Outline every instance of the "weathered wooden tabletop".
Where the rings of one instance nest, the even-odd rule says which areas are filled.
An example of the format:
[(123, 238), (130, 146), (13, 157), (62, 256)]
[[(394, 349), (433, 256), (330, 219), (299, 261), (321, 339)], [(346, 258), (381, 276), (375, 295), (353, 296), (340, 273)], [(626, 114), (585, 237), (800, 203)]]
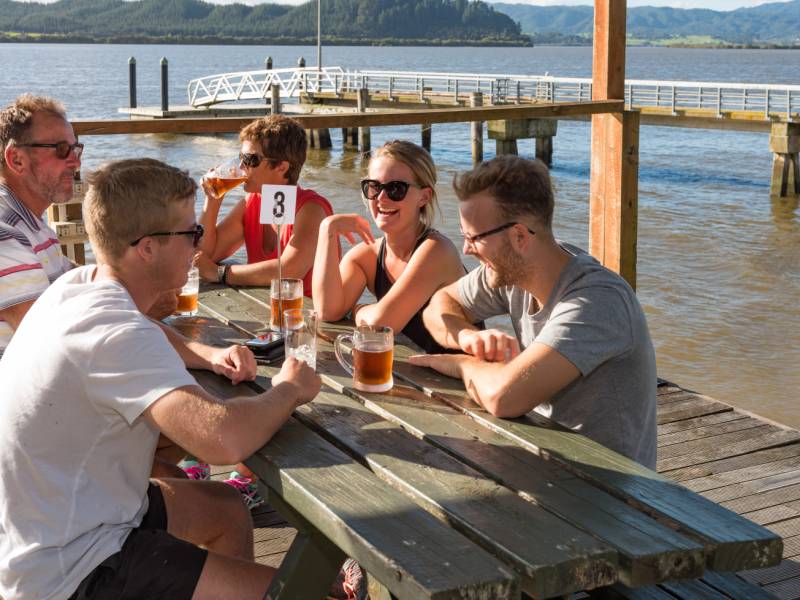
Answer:
[[(466, 396), (461, 382), (409, 364), (406, 358), (416, 351), (404, 344), (395, 345), (394, 388), (383, 395), (356, 391), (333, 355), (331, 340), (347, 326), (325, 323), (319, 339), (317, 369), (323, 379), (323, 390), (315, 401), (301, 407), (278, 435), (246, 463), (261, 477), (270, 502), (303, 532), (296, 540), (268, 597), (322, 597), (343, 556), (352, 556), (393, 595), (402, 598), (518, 597), (521, 590), (539, 599), (620, 583), (633, 587), (704, 575), (705, 570), (736, 571), (778, 564), (783, 544), (777, 535), (594, 442), (534, 414), (516, 419), (498, 419), (483, 411)], [(172, 320), (174, 326), (189, 335), (216, 344), (239, 342), (263, 331), (269, 319), (268, 290), (209, 287), (201, 292), (199, 316)], [(198, 381), (222, 396), (253, 394), (266, 388), (277, 367), (260, 366), (256, 383), (233, 387), (212, 374), (197, 373)], [(309, 578), (296, 575), (313, 564), (321, 575), (319, 583), (309, 588)]]

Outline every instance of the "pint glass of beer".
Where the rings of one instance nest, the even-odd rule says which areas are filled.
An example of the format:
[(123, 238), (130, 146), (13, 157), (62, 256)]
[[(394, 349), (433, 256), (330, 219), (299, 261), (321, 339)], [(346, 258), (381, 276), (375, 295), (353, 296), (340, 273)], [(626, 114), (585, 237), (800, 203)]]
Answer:
[(178, 295), (178, 302), (175, 314), (183, 316), (191, 316), (197, 314), (198, 310), (199, 284), (199, 271), (197, 267), (192, 267), (188, 274), (187, 282), (180, 291)]
[[(390, 327), (382, 326), (371, 326), (363, 325), (354, 329), (352, 334), (342, 334), (337, 337), (334, 344), (334, 348), (337, 359), (344, 369), (352, 375), (355, 389), (370, 392), (385, 392), (393, 387), (392, 367), (393, 361), (393, 332)], [(345, 358), (342, 347), (346, 341), (352, 344), (352, 364)]]
[(274, 331), (282, 331), (283, 327), (283, 311), (294, 308), (303, 308), (303, 279), (285, 278), (279, 280), (276, 278), (271, 281), (270, 291), (271, 301), (271, 310), (270, 329)]
[(247, 180), (247, 176), (241, 167), (240, 162), (238, 158), (234, 158), (209, 170), (204, 177), (214, 191), (217, 196), (221, 197), (232, 189), (243, 183)]

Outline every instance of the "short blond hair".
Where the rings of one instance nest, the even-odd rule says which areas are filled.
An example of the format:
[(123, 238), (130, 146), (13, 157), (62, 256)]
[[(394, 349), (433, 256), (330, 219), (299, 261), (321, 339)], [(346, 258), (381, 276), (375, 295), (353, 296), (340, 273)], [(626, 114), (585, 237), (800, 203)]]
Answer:
[(371, 160), (383, 157), (388, 157), (404, 164), (409, 167), (413, 174), (415, 183), (422, 188), (431, 188), (431, 200), (420, 209), (420, 222), (427, 228), (431, 227), (438, 211), (438, 202), (436, 190), (437, 174), (435, 164), (429, 152), (423, 148), (411, 142), (403, 140), (393, 140), (387, 142), (375, 151)]
[(0, 110), (0, 169), (5, 167), (5, 149), (11, 142), (22, 143), (30, 143), (29, 133), (33, 125), (33, 119), (36, 114), (43, 113), (59, 117), (67, 121), (66, 111), (63, 104), (53, 98), (26, 93), (16, 98), (13, 103)]
[(179, 203), (188, 199), (194, 200), (197, 185), (187, 172), (154, 159), (144, 158), (121, 160), (105, 164), (88, 176), (87, 180), (89, 185), (83, 207), (85, 226), (95, 253), (101, 261), (113, 265), (124, 255), (131, 242), (150, 233), (167, 230), (177, 224)]

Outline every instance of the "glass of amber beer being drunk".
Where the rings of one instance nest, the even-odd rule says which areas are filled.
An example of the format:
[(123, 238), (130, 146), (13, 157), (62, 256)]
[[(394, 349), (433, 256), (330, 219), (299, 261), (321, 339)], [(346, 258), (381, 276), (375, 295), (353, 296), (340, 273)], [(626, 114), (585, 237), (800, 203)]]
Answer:
[(270, 329), (273, 331), (282, 331), (283, 327), (283, 312), (288, 309), (299, 309), (303, 307), (303, 279), (285, 278), (279, 280), (276, 278), (271, 281), (270, 291), (271, 301), (271, 310)]
[(198, 310), (199, 284), (199, 271), (197, 267), (192, 267), (188, 274), (187, 282), (180, 291), (178, 295), (178, 302), (175, 314), (183, 316), (191, 316), (197, 314)]
[[(391, 327), (362, 325), (354, 329), (352, 334), (341, 334), (335, 339), (334, 348), (337, 359), (344, 369), (352, 375), (355, 389), (370, 392), (385, 392), (393, 387), (392, 367), (393, 361), (393, 332)], [(352, 343), (352, 365), (347, 361), (342, 351), (342, 346), (345, 341)]]
[(240, 158), (234, 158), (209, 170), (204, 177), (216, 194), (220, 198), (232, 189), (243, 183), (247, 180), (247, 176), (241, 167)]

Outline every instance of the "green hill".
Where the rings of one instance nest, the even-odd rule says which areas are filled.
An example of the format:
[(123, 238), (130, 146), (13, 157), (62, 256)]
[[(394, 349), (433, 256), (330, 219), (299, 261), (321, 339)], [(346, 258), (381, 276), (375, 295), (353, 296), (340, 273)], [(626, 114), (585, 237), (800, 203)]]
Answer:
[[(729, 11), (717, 11), (705, 9), (680, 9), (650, 6), (629, 8), (627, 12), (627, 31), (628, 37), (645, 42), (665, 42), (691, 38), (703, 38), (729, 44), (767, 44), (800, 45), (800, 0), (777, 2)], [(523, 32), (533, 35), (535, 43), (551, 41), (590, 40), (593, 26), (593, 6), (534, 6), (522, 4), (494, 3), (494, 7), (520, 23)]]
[[(140, 41), (212, 43), (227, 42), (268, 44), (283, 43), (307, 43), (316, 39), (316, 1), (297, 6), (270, 4), (251, 6), (240, 4), (218, 5), (198, 0), (60, 0), (52, 4), (28, 3), (0, 0), (0, 32), (5, 32), (6, 41), (35, 38), (41, 41), (79, 40), (121, 42)], [(528, 36), (522, 35), (517, 23), (481, 0), (326, 0), (322, 5), (323, 41), (327, 43), (474, 44), (525, 45), (530, 43)]]

